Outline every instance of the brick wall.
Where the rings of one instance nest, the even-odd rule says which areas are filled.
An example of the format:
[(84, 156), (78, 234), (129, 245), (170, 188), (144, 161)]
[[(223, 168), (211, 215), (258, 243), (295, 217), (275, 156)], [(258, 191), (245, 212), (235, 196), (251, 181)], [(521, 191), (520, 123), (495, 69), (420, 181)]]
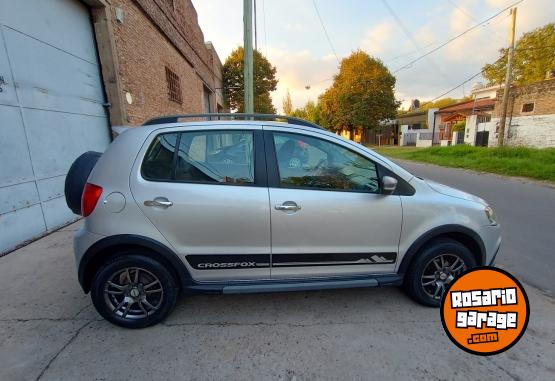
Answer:
[[(509, 105), (508, 116), (512, 115), (513, 117), (524, 116), (550, 115), (555, 114), (555, 78), (519, 87), (513, 87), (510, 92), (511, 96)], [(501, 117), (502, 105), (503, 91), (501, 88), (497, 93), (494, 116)], [(523, 105), (527, 103), (534, 103), (534, 110), (531, 112), (522, 112)]]
[[(215, 92), (222, 86), (221, 71), (214, 63), (215, 50), (206, 47), (202, 31), (198, 25), (196, 12), (190, 0), (111, 0), (112, 21), (119, 65), (118, 70), (125, 93), (129, 93), (133, 103), (126, 102), (127, 122), (132, 125), (138, 125), (154, 116), (181, 113), (199, 113), (203, 111), (203, 91), (205, 87)], [(166, 66), (178, 75), (181, 90), (182, 104), (169, 99), (166, 77)], [(115, 16), (116, 7), (123, 11), (123, 22), (119, 22)], [(212, 110), (216, 110), (217, 97), (215, 93), (210, 96)]]
[[(508, 145), (515, 146), (526, 146), (540, 148), (555, 147), (555, 79), (548, 79), (543, 81), (519, 87), (513, 87), (511, 90), (511, 96), (507, 116), (507, 123), (508, 127), (506, 140)], [(496, 102), (493, 117), (490, 123), (484, 124), (482, 128), (490, 132), (489, 141), (489, 145), (493, 146), (497, 145), (498, 134), (496, 132), (502, 112), (502, 107), (503, 89), (497, 91)], [(534, 103), (533, 111), (527, 112), (523, 112), (523, 105), (529, 103)]]

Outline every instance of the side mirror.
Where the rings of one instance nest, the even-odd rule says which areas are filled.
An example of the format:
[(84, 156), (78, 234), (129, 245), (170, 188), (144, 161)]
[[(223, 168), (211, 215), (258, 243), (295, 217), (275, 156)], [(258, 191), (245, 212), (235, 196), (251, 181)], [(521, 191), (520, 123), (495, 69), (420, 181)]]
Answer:
[(398, 182), (395, 178), (388, 176), (383, 176), (382, 179), (382, 186), (383, 194), (389, 195), (393, 193), (395, 190)]

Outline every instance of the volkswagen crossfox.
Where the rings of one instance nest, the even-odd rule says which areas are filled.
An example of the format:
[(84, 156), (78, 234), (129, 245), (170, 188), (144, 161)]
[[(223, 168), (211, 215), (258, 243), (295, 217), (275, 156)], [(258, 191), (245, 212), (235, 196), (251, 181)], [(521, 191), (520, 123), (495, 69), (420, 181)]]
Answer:
[(71, 209), (84, 217), (84, 224), (75, 235), (74, 246), (79, 282), (99, 313), (112, 323), (129, 328), (140, 328), (160, 322), (172, 311), (179, 294), (192, 292), (229, 293), (274, 292), (395, 285), (403, 286), (412, 298), (423, 305), (438, 306), (446, 286), (458, 275), (470, 268), (492, 264), (500, 246), (500, 228), (491, 207), (483, 199), (449, 187), (416, 177), (395, 163), (367, 148), (303, 120), (272, 115), (208, 114), (156, 118), (139, 127), (127, 129), (116, 138), (104, 153), (86, 152), (73, 163), (66, 180), (66, 200)]

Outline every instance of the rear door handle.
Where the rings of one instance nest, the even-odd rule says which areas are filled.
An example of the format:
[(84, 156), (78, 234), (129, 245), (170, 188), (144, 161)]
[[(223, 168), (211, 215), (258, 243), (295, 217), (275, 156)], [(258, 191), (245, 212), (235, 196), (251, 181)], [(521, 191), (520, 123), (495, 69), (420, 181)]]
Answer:
[(172, 206), (173, 204), (174, 203), (165, 198), (161, 197), (158, 198), (153, 199), (155, 200), (148, 200), (144, 201), (144, 205), (146, 206), (153, 207), (160, 207), (167, 208)]
[(287, 202), (283, 202), (280, 206), (280, 204), (275, 205), (275, 209), (277, 210), (286, 211), (297, 211), (301, 209), (301, 206), (296, 203), (292, 201), (285, 201)]

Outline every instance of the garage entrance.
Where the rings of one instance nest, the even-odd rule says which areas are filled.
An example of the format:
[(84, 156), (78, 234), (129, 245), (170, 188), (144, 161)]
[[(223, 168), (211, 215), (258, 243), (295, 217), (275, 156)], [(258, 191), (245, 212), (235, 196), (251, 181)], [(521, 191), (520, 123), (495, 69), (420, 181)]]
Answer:
[(56, 228), (76, 218), (66, 206), (63, 192), (65, 176), (73, 160), (82, 153), (89, 150), (104, 151), (110, 141), (108, 117), (104, 106), (105, 101), (95, 41), (88, 8), (78, 0), (62, 0), (54, 1), (32, 0), (20, 1), (0, 0), (0, 99), (0, 252), (10, 250), (19, 244)]

